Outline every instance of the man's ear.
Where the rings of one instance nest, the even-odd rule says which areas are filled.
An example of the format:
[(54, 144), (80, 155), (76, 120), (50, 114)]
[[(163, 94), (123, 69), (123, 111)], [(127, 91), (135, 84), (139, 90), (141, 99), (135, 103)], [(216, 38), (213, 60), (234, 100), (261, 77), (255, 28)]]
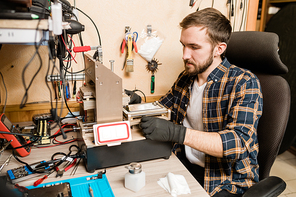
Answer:
[(215, 54), (216, 56), (220, 56), (222, 53), (223, 55), (223, 53), (226, 49), (227, 48), (227, 44), (224, 42), (219, 43), (216, 47)]

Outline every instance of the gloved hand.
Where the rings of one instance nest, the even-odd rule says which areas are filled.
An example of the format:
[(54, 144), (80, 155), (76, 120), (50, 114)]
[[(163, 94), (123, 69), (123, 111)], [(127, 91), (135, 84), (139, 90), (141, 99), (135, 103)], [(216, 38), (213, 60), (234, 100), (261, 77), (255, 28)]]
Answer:
[(141, 97), (133, 91), (125, 89), (124, 92), (125, 90), (125, 95), (126, 93), (129, 97), (130, 95), (130, 100), (129, 104), (134, 104), (141, 103)]
[(183, 144), (185, 137), (186, 131), (186, 127), (185, 127), (181, 125), (174, 124), (174, 123), (164, 119), (153, 117), (143, 117), (141, 120), (140, 126), (145, 134), (147, 139), (155, 140), (160, 141), (170, 141), (175, 142), (181, 144)]

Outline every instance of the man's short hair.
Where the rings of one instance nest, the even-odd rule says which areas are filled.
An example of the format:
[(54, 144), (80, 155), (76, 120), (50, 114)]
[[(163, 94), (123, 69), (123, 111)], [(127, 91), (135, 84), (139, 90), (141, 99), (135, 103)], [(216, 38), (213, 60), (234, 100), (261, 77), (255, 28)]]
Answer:
[(210, 41), (213, 46), (219, 43), (224, 42), (227, 44), (229, 40), (231, 34), (232, 28), (229, 20), (219, 11), (213, 8), (205, 8), (205, 9), (197, 11), (186, 16), (180, 23), (181, 28), (186, 29), (190, 27), (194, 27), (194, 26), (206, 28), (207, 33), (210, 39)]

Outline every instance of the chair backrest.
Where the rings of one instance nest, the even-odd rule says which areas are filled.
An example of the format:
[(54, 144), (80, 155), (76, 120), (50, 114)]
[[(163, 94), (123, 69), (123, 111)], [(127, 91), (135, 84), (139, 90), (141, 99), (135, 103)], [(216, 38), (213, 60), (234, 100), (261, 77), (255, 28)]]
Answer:
[(263, 96), (263, 114), (259, 122), (257, 130), (259, 146), (258, 163), (259, 161), (259, 179), (261, 180), (269, 176), (270, 170), (274, 162), (279, 150), (286, 128), (290, 110), (290, 88), (286, 80), (282, 77), (280, 75), (288, 72), (288, 68), (282, 63), (278, 54), (278, 45), (279, 39), (276, 33), (248, 31), (241, 32), (233, 32), (226, 50), (226, 56), (230, 63), (252, 71), (259, 78), (261, 85)]

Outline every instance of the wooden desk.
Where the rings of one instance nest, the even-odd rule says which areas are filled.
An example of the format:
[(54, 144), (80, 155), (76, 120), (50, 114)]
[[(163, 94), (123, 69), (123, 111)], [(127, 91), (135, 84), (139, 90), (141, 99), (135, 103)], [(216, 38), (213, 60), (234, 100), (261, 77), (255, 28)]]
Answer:
[[(158, 185), (157, 182), (159, 179), (164, 177), (170, 172), (175, 174), (179, 174), (184, 176), (189, 186), (191, 191), (191, 195), (183, 195), (188, 196), (205, 197), (209, 195), (205, 191), (194, 178), (186, 169), (173, 153), (168, 160), (162, 159), (153, 160), (144, 162), (141, 162), (142, 168), (146, 175), (146, 186), (136, 193), (125, 188), (124, 185), (124, 176), (127, 172), (127, 169), (123, 166), (111, 167), (106, 169), (106, 175), (115, 196), (123, 197), (144, 196), (152, 196), (156, 197), (171, 196), (170, 194), (166, 192), (163, 188)], [(69, 145), (65, 145), (42, 149), (38, 148), (32, 148), (31, 154), (29, 156), (22, 158), (20, 157), (21, 160), (30, 164), (44, 160), (48, 161), (55, 152), (63, 152), (68, 153), (68, 148), (72, 143)], [(55, 178), (55, 172), (48, 177), (43, 183), (53, 182), (54, 181), (67, 179), (90, 175), (95, 174), (99, 172), (91, 173), (86, 172), (85, 168), (81, 162), (77, 171), (74, 176), (70, 176), (72, 169), (65, 172), (62, 178)], [(6, 165), (0, 174), (2, 176), (6, 174), (6, 171), (23, 165), (15, 160), (13, 157), (7, 167)], [(33, 185), (34, 182), (42, 176), (17, 183), (22, 186), (28, 186)], [(11, 152), (6, 150), (0, 157), (0, 166)], [(72, 136), (68, 135), (68, 139)]]

